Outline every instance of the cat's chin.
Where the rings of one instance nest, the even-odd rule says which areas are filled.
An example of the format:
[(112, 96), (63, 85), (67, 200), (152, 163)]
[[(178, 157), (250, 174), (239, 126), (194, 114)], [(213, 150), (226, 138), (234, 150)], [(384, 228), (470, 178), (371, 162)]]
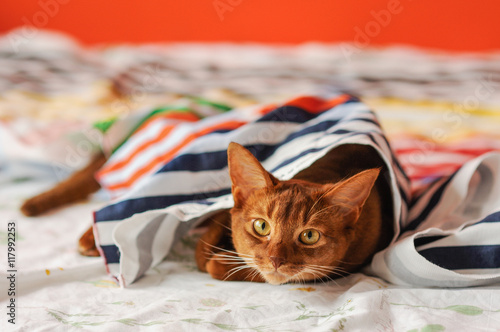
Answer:
[(261, 273), (264, 279), (270, 284), (274, 285), (278, 285), (286, 283), (290, 281), (291, 277), (276, 271), (272, 271), (274, 272), (265, 273)]

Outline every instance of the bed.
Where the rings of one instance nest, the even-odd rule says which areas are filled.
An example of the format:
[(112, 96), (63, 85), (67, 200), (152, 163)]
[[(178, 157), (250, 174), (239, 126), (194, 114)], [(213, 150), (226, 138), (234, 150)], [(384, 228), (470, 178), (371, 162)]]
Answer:
[[(223, 44), (121, 45), (87, 49), (65, 36), (40, 31), (33, 40), (14, 51), (9, 41), (15, 35), (14, 31), (0, 39), (0, 127), (1, 145), (0, 230), (2, 331), (58, 331), (62, 330), (107, 331), (163, 330), (174, 331), (495, 331), (500, 329), (500, 294), (498, 276), (500, 268), (499, 233), (488, 227), (489, 265), (480, 271), (462, 271), (467, 277), (481, 275), (488, 277), (455, 283), (423, 282), (423, 278), (405, 281), (373, 269), (328, 282), (279, 285), (218, 281), (197, 270), (193, 252), (200, 232), (186, 229), (161, 261), (153, 265), (132, 282), (121, 282), (102, 258), (80, 256), (77, 251), (77, 239), (93, 223), (94, 213), (127, 195), (127, 190), (101, 190), (90, 199), (34, 218), (25, 217), (18, 210), (24, 200), (50, 187), (86, 163), (97, 148), (112, 153), (143, 117), (159, 107), (178, 105), (194, 109), (205, 118), (212, 118), (221, 108), (238, 109), (281, 104), (299, 95), (325, 96), (340, 93), (355, 96), (376, 114), (393, 151), (409, 180), (407, 189), (409, 206), (419, 206), (411, 197), (422, 197), (468, 162), (500, 150), (500, 54), (453, 54), (399, 47), (357, 49), (355, 53), (345, 53), (346, 44), (308, 44), (292, 47)], [(410, 242), (424, 251), (438, 234), (430, 232), (432, 237)], [(111, 123), (119, 125), (105, 135), (98, 131)], [(500, 201), (492, 199), (491, 213), (500, 207)], [(424, 270), (415, 272), (421, 277), (434, 271)], [(487, 178), (494, 183), (499, 180), (497, 175)], [(488, 226), (498, 221), (488, 219)]]

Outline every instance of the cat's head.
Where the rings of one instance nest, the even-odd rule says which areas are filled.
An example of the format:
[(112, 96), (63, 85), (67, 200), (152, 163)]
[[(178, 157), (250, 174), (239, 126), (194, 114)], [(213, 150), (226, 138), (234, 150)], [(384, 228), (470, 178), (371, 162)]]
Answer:
[(232, 192), (235, 204), (231, 211), (233, 244), (240, 257), (244, 258), (247, 264), (258, 270), (264, 279), (271, 284), (308, 281), (334, 275), (340, 272), (338, 268), (355, 236), (357, 222), (364, 204), (367, 199), (379, 173), (378, 169), (367, 170), (339, 183), (322, 185), (298, 180), (281, 181), (265, 170), (255, 157), (247, 150), (239, 144), (231, 143), (228, 150), (228, 159), (230, 175), (232, 183)]

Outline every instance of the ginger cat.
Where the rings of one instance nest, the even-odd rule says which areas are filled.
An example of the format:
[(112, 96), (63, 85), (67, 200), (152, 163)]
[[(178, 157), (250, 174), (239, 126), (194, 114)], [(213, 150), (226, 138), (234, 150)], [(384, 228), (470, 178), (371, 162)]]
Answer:
[(281, 284), (291, 282), (305, 282), (342, 276), (356, 271), (369, 262), (374, 254), (388, 245), (392, 238), (392, 201), (388, 185), (379, 174), (385, 170), (383, 161), (372, 147), (357, 145), (345, 145), (338, 147), (290, 180), (282, 182), (265, 170), (255, 157), (244, 147), (232, 142), (228, 149), (228, 160), (234, 206), (230, 211), (225, 210), (217, 214), (208, 221), (209, 229), (199, 240), (196, 250), (196, 260), (199, 269), (210, 274), (214, 278), (222, 280), (267, 282), (271, 284)]

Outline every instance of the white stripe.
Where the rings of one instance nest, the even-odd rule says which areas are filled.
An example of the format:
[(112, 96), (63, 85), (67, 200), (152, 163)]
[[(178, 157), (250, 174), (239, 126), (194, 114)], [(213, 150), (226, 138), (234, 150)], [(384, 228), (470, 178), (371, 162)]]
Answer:
[[(497, 211), (500, 206), (500, 153), (489, 153), (472, 160), (462, 166), (444, 190), (440, 200), (428, 215), (426, 219), (421, 222), (417, 229), (423, 229), (431, 227), (447, 230), (454, 229), (463, 225), (468, 222), (479, 220), (485, 217), (493, 211)], [(429, 203), (430, 198), (427, 194), (424, 199), (418, 202), (419, 207), (423, 210)], [(492, 192), (485, 192), (489, 187)], [(416, 216), (415, 215), (412, 208), (412, 216)]]
[[(147, 193), (140, 189), (132, 191), (130, 195), (127, 195), (126, 199), (143, 198), (154, 196), (167, 196), (197, 194), (214, 191), (230, 187), (230, 180), (227, 167), (221, 170), (192, 172), (188, 171), (181, 171), (158, 173), (151, 178), (143, 179), (137, 185), (138, 188), (147, 184)], [(190, 186), (186, 186), (186, 183), (197, 183), (196, 187)]]
[[(154, 181), (147, 177), (142, 179), (137, 183), (136, 187), (141, 188), (148, 182), (147, 193), (142, 190), (133, 191), (125, 197), (129, 199), (152, 196), (194, 194), (219, 190), (230, 187), (230, 181), (227, 168), (220, 170), (216, 170), (192, 172), (186, 171), (165, 172), (154, 174)], [(273, 169), (285, 160), (293, 157), (307, 150), (299, 148), (331, 148), (332, 144), (340, 138), (348, 135), (325, 136), (325, 132), (318, 132), (301, 136), (283, 145), (269, 158), (263, 162), (264, 167), (269, 170)], [(193, 144), (193, 149), (186, 150), (185, 153), (191, 153), (195, 150), (200, 149), (206, 144), (212, 147), (218, 143), (226, 147), (226, 144), (222, 138), (230, 137), (230, 134), (213, 135), (213, 139), (200, 140), (201, 144)], [(279, 123), (280, 130), (275, 131), (276, 135), (283, 136), (274, 139), (277, 143), (281, 141), (298, 127), (296, 124), (287, 124)], [(297, 167), (305, 161), (300, 158), (282, 172), (278, 171), (275, 175), (283, 179), (287, 178), (286, 174), (292, 174)], [(316, 155), (325, 154), (321, 151), (304, 159), (317, 159)], [(192, 187), (186, 186), (186, 183), (197, 183), (196, 187)], [(247, 141), (242, 144), (253, 144)], [(249, 138), (246, 133), (242, 137)], [(265, 124), (259, 123), (258, 128)], [(253, 124), (250, 129), (256, 128)], [(354, 128), (360, 125), (353, 124)], [(358, 139), (354, 143), (359, 143)], [(348, 140), (341, 143), (352, 141)], [(238, 135), (243, 133), (239, 132)]]
[(491, 223), (482, 223), (470, 226), (462, 230), (458, 230), (453, 234), (449, 236), (415, 248), (419, 251), (431, 248), (462, 246), (483, 245), (500, 245), (500, 222), (493, 222)]
[[(104, 181), (105, 185), (112, 185), (121, 183), (134, 175), (138, 171), (153, 162), (153, 160), (180, 144), (185, 138), (193, 132), (193, 130), (190, 124), (179, 124), (167, 137), (144, 150), (140, 152), (129, 162), (123, 167), (117, 170), (106, 173)], [(156, 163), (156, 167), (152, 168), (152, 171), (157, 170), (163, 163)], [(142, 176), (149, 174), (149, 171)]]
[(113, 245), (115, 244), (112, 235), (114, 230), (117, 225), (119, 225), (120, 221), (107, 221), (105, 222), (98, 222), (96, 223), (98, 231), (99, 239), (98, 237), (99, 243), (99, 245)]
[(430, 187), (420, 196), (418, 201), (413, 205), (409, 212), (408, 221), (408, 225), (414, 220), (421, 215), (423, 211), (429, 204), (429, 202), (435, 193), (447, 180), (447, 178), (442, 178), (435, 183)]
[[(243, 144), (253, 144), (257, 143), (274, 144), (278, 143), (290, 134), (300, 129), (309, 127), (328, 120), (338, 120), (341, 116), (336, 111), (333, 118), (329, 112), (325, 112), (316, 118), (304, 124), (272, 122), (252, 123), (242, 127), (227, 134), (216, 135), (204, 137), (202, 140), (197, 140), (185, 148), (182, 153), (197, 153), (213, 151), (225, 150), (231, 140), (235, 140)], [(100, 181), (106, 186), (110, 186), (121, 183), (130, 177), (149, 163), (152, 163), (155, 158), (178, 145), (182, 141), (193, 132), (199, 129), (212, 126), (214, 122), (219, 123), (221, 118), (225, 117), (224, 121), (228, 120), (226, 115), (231, 113), (227, 113), (217, 117), (217, 121), (211, 118), (208, 125), (206, 123), (201, 126), (196, 123), (191, 123), (181, 124), (165, 139), (153, 145), (139, 154), (123, 168), (105, 174)], [(339, 125), (344, 129), (354, 131), (359, 130), (360, 126), (366, 126), (366, 130), (380, 130), (377, 126), (359, 121), (350, 121)], [(348, 112), (349, 115), (356, 116), (352, 111), (357, 109), (362, 111), (366, 107), (356, 107), (355, 104), (346, 104), (354, 106), (345, 108), (341, 113)], [(369, 113), (365, 113), (361, 118), (371, 118)], [(153, 172), (164, 164), (160, 163), (157, 167), (147, 174)], [(245, 141), (240, 140), (239, 137), (244, 137)], [(339, 129), (335, 125), (332, 130)], [(233, 120), (238, 120), (235, 116)], [(140, 178), (144, 178), (145, 174)]]
[(113, 163), (114, 164), (122, 162), (127, 159), (130, 155), (134, 151), (144, 144), (150, 141), (155, 139), (165, 127), (167, 125), (174, 123), (178, 121), (174, 121), (162, 118), (157, 118), (148, 126), (147, 130), (141, 131), (141, 135), (134, 135), (134, 138), (127, 140), (127, 143), (125, 144), (113, 154), (108, 163)]
[[(101, 182), (106, 186), (110, 186), (121, 183), (130, 177), (146, 165), (153, 162), (156, 157), (163, 155), (174, 148), (188, 136), (196, 132), (220, 123), (230, 121), (246, 121), (253, 115), (248, 112), (244, 112), (234, 113), (230, 112), (209, 118), (204, 119), (197, 122), (181, 123), (174, 129), (163, 139), (137, 154), (133, 159), (122, 168), (102, 175)], [(143, 131), (141, 134), (132, 136), (123, 147), (117, 151), (117, 155), (122, 159), (127, 158), (125, 156), (130, 156), (138, 147), (137, 141), (143, 142)], [(159, 118), (155, 121), (161, 126), (165, 123), (164, 119)], [(115, 161), (114, 156), (107, 164), (112, 165), (120, 161)], [(148, 131), (144, 131), (144, 135), (150, 137)], [(153, 171), (159, 168), (162, 163), (160, 163)]]

